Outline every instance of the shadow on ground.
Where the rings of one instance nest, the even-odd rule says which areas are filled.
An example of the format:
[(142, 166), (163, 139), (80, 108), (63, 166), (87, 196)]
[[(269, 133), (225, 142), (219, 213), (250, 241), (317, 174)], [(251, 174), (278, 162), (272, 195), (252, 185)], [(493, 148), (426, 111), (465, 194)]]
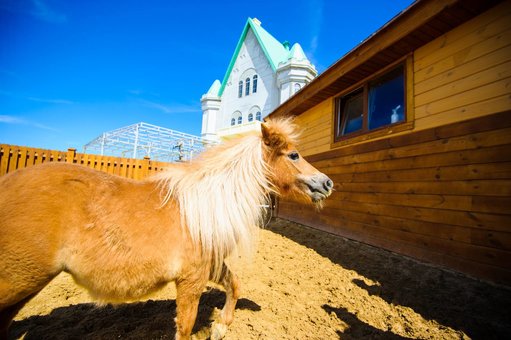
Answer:
[(326, 304), (321, 307), (328, 313), (335, 313), (339, 319), (340, 319), (350, 326), (347, 330), (342, 333), (338, 333), (340, 339), (348, 340), (351, 339), (394, 340), (411, 339), (397, 335), (390, 331), (383, 331), (359, 320), (356, 316), (344, 308), (337, 308)]
[[(326, 238), (317, 236), (323, 232), (298, 224), (277, 218), (268, 225), (268, 229), (316, 251), (318, 253), (346, 269), (353, 270), (380, 285), (369, 286), (362, 280), (354, 280), (353, 283), (366, 290), (372, 295), (377, 295), (389, 303), (409, 307), (426, 319), (435, 320), (442, 325), (465, 332), (471, 339), (511, 339), (511, 287), (498, 286), (470, 278), (461, 274), (441, 269), (377, 248), (332, 235)], [(364, 334), (371, 331), (368, 326), (343, 309), (325, 305), (324, 310), (336, 312), (337, 316), (348, 324), (354, 339), (359, 335), (365, 338)], [(374, 338), (389, 338), (390, 334), (376, 334)], [(350, 335), (346, 333), (343, 338)]]
[[(148, 300), (150, 301), (116, 305), (116, 306), (109, 305), (101, 307), (88, 303), (56, 308), (48, 315), (30, 317), (21, 321), (14, 321), (10, 329), (9, 339), (23, 338), (27, 340), (56, 339), (174, 339), (176, 328), (174, 320), (175, 316), (176, 304), (175, 300)], [(194, 333), (205, 328), (209, 328), (210, 322), (209, 318), (215, 308), (221, 308), (225, 301), (225, 293), (216, 289), (212, 289), (202, 295), (200, 302)], [(239, 299), (236, 309), (248, 309), (254, 311), (260, 311), (260, 306), (251, 300), (245, 299)]]

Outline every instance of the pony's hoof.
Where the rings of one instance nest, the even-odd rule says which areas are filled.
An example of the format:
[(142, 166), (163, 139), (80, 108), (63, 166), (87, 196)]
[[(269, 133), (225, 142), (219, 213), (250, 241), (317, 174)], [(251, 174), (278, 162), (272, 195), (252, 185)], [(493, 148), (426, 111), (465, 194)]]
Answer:
[(227, 331), (227, 325), (215, 322), (214, 322), (211, 327), (211, 340), (216, 340), (223, 339)]

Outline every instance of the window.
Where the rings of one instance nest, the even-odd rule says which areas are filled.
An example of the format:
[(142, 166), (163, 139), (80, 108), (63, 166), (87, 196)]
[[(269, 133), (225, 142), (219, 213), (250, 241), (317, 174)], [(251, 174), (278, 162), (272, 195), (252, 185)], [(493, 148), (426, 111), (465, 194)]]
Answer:
[(259, 110), (256, 114), (256, 119), (257, 121), (261, 121), (261, 113)]
[(301, 89), (301, 85), (299, 83), (295, 83), (294, 86), (294, 93), (296, 93)]
[(243, 81), (239, 81), (238, 97), (240, 98), (242, 97), (243, 89)]
[(379, 77), (368, 81), (360, 87), (336, 99), (337, 116), (336, 131), (336, 139), (348, 138), (352, 136), (357, 135), (405, 121), (405, 87), (404, 64), (400, 65)]
[(246, 82), (245, 94), (247, 97), (250, 93), (250, 78), (246, 78), (245, 84)]
[(257, 87), (258, 77), (259, 76), (255, 75), (253, 77), (253, 86), (252, 84), (253, 89), (253, 93), (256, 93), (257, 91)]
[(394, 123), (404, 120), (404, 79), (403, 68), (402, 66), (395, 69), (378, 79), (369, 83), (368, 106), (368, 116), (369, 130)]
[(232, 113), (231, 118), (231, 126), (233, 126), (237, 124), (241, 124), (242, 120), (242, 113), (240, 111), (236, 111)]
[(260, 118), (260, 113), (261, 109), (259, 106), (255, 105), (248, 110), (247, 122), (253, 122), (255, 117), (256, 121), (258, 118), (258, 114)]
[(363, 89), (361, 88), (341, 98), (341, 106), (340, 110), (342, 118), (341, 125), (341, 135), (346, 135), (361, 130), (363, 126)]

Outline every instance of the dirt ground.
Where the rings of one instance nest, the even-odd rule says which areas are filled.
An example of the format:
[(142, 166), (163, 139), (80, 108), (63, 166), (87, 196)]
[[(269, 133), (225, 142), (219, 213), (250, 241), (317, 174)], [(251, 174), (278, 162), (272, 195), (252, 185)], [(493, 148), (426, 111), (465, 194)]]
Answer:
[[(495, 339), (511, 339), (511, 289), (482, 282), (430, 266), (375, 248), (318, 231), (280, 219), (275, 219), (261, 232), (258, 250), (250, 264), (233, 264), (242, 284), (242, 297), (238, 302), (234, 320), (225, 339)], [(11, 328), (11, 339), (174, 339), (175, 291), (173, 283), (147, 301), (114, 306), (96, 307), (83, 289), (76, 286), (68, 275), (63, 274), (58, 277), (27, 305), (21, 310)], [(225, 293), (212, 285), (202, 296), (195, 332), (207, 328), (212, 310), (222, 307)]]

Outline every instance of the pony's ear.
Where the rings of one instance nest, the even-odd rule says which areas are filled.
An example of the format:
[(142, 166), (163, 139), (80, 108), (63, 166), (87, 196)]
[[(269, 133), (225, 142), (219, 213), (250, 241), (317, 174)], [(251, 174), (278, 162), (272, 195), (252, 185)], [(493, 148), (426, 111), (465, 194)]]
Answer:
[(261, 126), (262, 139), (265, 145), (275, 149), (283, 149), (287, 147), (287, 141), (285, 137), (279, 131), (275, 129), (270, 125), (266, 123), (262, 123)]
[(262, 138), (265, 145), (269, 145), (270, 143), (270, 129), (267, 125), (266, 123), (261, 123), (261, 128)]

